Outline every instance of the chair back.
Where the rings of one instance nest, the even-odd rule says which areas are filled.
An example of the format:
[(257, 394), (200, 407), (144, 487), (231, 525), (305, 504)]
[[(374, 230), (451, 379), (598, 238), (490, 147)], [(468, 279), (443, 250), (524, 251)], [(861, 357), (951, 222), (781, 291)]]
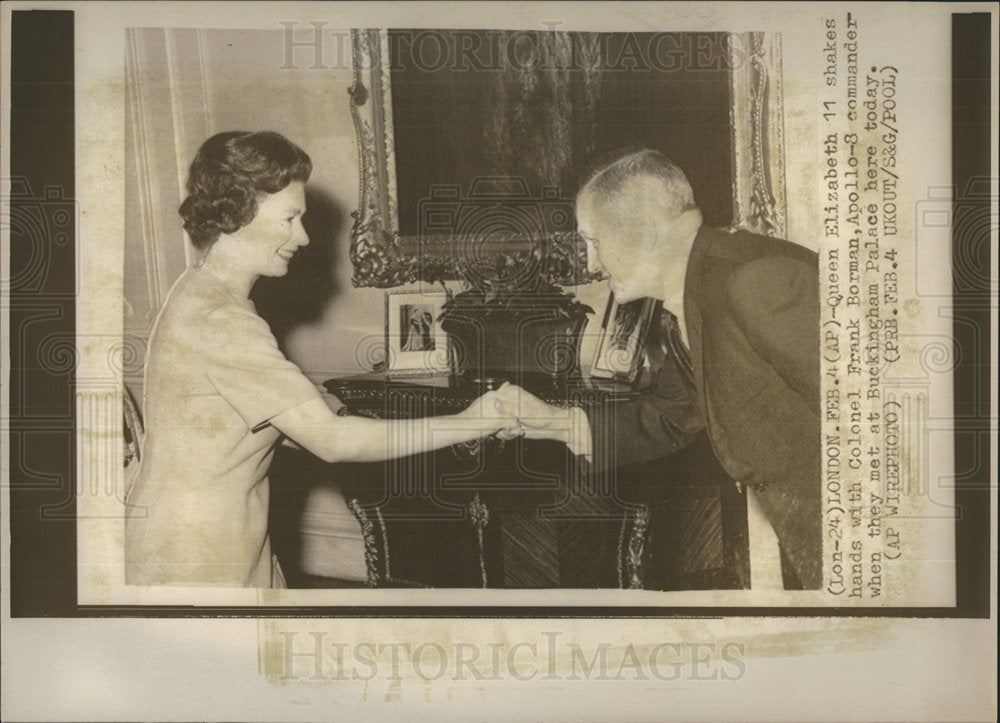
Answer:
[(125, 498), (127, 499), (137, 474), (141, 459), (144, 436), (144, 428), (140, 411), (131, 392), (128, 387), (123, 385), (123, 430), (124, 452), (123, 464), (125, 471)]

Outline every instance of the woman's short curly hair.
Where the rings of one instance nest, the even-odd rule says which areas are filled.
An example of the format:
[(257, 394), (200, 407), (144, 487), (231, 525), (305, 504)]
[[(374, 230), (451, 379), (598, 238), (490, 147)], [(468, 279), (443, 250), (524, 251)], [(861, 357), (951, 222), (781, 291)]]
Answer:
[(232, 131), (215, 134), (201, 146), (190, 167), (187, 183), (188, 196), (181, 205), (179, 211), (194, 246), (202, 250), (210, 247), (222, 233), (232, 233), (251, 222), (257, 213), (258, 201), (266, 195), (281, 191), (293, 181), (307, 181), (312, 169), (312, 162), (304, 151), (278, 133), (267, 131), (254, 132)]

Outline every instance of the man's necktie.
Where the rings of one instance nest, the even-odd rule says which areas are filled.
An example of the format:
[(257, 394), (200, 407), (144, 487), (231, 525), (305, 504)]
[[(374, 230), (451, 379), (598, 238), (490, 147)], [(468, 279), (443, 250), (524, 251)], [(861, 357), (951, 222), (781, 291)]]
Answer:
[(693, 389), (695, 384), (694, 377), (694, 372), (688, 347), (684, 344), (679, 327), (678, 319), (671, 311), (658, 305), (655, 314), (654, 322), (651, 328), (652, 332), (647, 339), (646, 351), (653, 373), (657, 372), (667, 364), (673, 364), (680, 371), (685, 383)]

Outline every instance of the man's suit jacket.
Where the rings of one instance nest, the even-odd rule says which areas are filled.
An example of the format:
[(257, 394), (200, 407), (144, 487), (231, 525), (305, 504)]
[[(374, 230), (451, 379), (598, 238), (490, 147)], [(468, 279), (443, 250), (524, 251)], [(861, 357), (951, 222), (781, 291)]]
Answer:
[(594, 424), (594, 463), (598, 466), (617, 466), (666, 456), (689, 443), (705, 427), (719, 462), (732, 479), (753, 487), (777, 535), (787, 562), (805, 589), (819, 588), (822, 582), (820, 443), (818, 258), (814, 252), (787, 241), (741, 231), (732, 234), (704, 226), (698, 232), (688, 262), (684, 293), (684, 311), (694, 383), (685, 376), (684, 363), (664, 365), (647, 394), (614, 410), (604, 424)]

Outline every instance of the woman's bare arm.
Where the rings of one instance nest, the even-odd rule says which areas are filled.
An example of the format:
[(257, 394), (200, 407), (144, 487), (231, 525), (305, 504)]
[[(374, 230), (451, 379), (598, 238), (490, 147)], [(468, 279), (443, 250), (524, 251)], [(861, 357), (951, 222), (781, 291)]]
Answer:
[(466, 410), (454, 415), (402, 420), (381, 420), (352, 416), (338, 416), (319, 398), (296, 406), (272, 418), (270, 423), (294, 442), (327, 462), (360, 462), (377, 461), (417, 454), (477, 439), (504, 429), (517, 428), (517, 422), (510, 409), (495, 392), (488, 392), (470, 405)]

